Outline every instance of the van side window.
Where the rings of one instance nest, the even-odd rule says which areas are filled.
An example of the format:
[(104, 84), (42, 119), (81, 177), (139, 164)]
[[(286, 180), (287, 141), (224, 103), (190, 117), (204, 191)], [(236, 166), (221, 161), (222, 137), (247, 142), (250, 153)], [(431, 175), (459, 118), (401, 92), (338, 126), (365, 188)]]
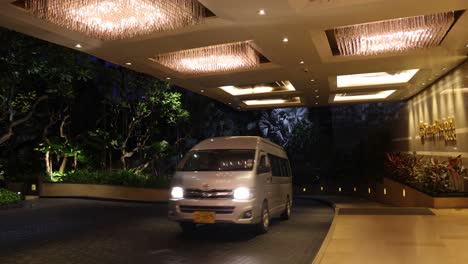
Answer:
[(287, 159), (283, 158), (270, 154), (268, 154), (269, 157), (272, 170), (272, 176), (279, 177), (291, 177), (291, 170), (289, 165), (289, 161)]
[(270, 166), (267, 165), (266, 159), (266, 155), (262, 155), (260, 158), (260, 160), (259, 164), (257, 168), (257, 173), (260, 174), (270, 172)]

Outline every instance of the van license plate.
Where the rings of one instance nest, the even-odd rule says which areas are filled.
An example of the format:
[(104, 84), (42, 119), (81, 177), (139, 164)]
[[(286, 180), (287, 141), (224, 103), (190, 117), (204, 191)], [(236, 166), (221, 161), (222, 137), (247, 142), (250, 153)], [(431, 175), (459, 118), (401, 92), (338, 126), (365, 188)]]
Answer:
[(196, 223), (200, 223), (211, 224), (215, 223), (215, 216), (216, 216), (215, 212), (209, 211), (194, 211), (194, 222)]

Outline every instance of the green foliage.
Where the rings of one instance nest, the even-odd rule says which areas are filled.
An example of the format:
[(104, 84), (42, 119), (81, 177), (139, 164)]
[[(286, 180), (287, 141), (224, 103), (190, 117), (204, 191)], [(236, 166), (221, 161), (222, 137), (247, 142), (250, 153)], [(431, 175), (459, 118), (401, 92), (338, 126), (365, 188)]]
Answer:
[(461, 164), (461, 156), (450, 158), (446, 161), (441, 161), (434, 158), (424, 159), (424, 157), (413, 154), (406, 154), (402, 153), (390, 154), (387, 154), (387, 162), (386, 166), (390, 177), (431, 194), (447, 193), (452, 192), (459, 192), (464, 190), (463, 181), (468, 178), (468, 170)]
[(49, 178), (49, 181), (56, 182), (69, 183), (92, 184), (102, 184), (122, 186), (138, 187), (155, 188), (164, 188), (169, 186), (169, 180), (159, 177), (153, 177), (149, 175), (141, 173), (137, 173), (133, 170), (120, 170), (108, 172), (104, 171), (75, 170), (60, 177), (58, 181), (53, 181), (55, 180)]
[(7, 205), (15, 204), (19, 202), (21, 199), (21, 197), (17, 194), (15, 193), (2, 188), (0, 188), (0, 206)]

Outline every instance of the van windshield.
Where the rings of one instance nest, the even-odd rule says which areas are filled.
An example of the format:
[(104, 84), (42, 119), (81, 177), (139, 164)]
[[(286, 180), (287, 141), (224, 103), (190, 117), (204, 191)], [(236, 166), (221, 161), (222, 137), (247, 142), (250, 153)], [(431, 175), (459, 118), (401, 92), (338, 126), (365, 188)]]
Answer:
[(200, 150), (189, 152), (180, 163), (178, 167), (178, 171), (248, 171), (253, 170), (255, 154), (255, 150)]

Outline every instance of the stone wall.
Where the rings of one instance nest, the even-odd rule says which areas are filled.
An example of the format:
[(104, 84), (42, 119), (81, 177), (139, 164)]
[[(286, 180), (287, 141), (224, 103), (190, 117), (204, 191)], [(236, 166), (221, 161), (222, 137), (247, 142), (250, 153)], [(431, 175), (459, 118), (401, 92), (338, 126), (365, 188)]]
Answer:
[[(468, 61), (434, 82), (431, 86), (421, 93), (409, 100), (400, 114), (400, 119), (394, 125), (392, 144), (393, 146), (393, 151), (412, 152), (422, 155), (437, 157), (445, 160), (449, 157), (457, 156), (461, 154), (464, 160), (464, 165), (468, 165)], [(432, 124), (437, 120), (450, 117), (454, 117), (456, 130), (455, 130), (457, 141), (445, 141), (442, 137), (430, 138), (423, 141), (419, 135), (419, 130), (420, 122)]]

